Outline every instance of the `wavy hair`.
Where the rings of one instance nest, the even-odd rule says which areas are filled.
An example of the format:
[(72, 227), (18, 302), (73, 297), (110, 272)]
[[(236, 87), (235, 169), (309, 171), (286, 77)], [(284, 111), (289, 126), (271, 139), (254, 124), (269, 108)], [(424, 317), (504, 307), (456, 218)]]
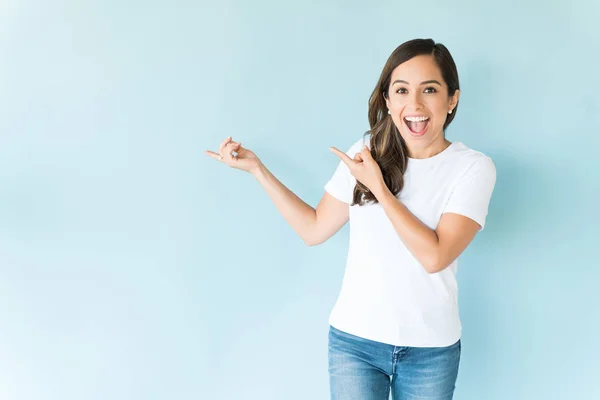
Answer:
[[(406, 170), (408, 161), (408, 150), (405, 142), (392, 120), (391, 115), (387, 114), (387, 108), (384, 97), (388, 99), (388, 92), (393, 70), (399, 65), (419, 55), (432, 55), (448, 88), (448, 97), (453, 96), (459, 87), (458, 72), (454, 61), (448, 49), (442, 43), (436, 43), (431, 39), (414, 39), (406, 42), (397, 47), (392, 53), (384, 66), (379, 79), (369, 99), (368, 117), (370, 128), (364, 135), (371, 134), (370, 143), (371, 154), (380, 167), (385, 183), (392, 193), (396, 196), (400, 193), (404, 185), (404, 174)], [(379, 203), (376, 198), (365, 185), (357, 181), (353, 194), (353, 200), (351, 205), (363, 206), (366, 202)], [(444, 131), (454, 118), (458, 107), (458, 102), (452, 114), (448, 114), (443, 127)]]

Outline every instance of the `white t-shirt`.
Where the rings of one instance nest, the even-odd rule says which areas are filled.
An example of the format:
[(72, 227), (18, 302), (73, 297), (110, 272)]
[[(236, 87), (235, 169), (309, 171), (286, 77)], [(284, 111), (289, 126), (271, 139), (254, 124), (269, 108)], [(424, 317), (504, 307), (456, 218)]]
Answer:
[[(350, 240), (346, 267), (340, 293), (328, 321), (336, 328), (356, 336), (397, 346), (440, 347), (452, 345), (460, 339), (462, 329), (458, 311), (457, 260), (436, 274), (429, 274), (404, 245), (381, 205), (368, 203), (349, 207)], [(443, 213), (450, 212), (466, 216), (477, 222), (483, 228), (496, 179), (496, 170), (491, 158), (458, 142), (454, 142), (441, 153), (426, 159), (409, 159), (403, 189), (397, 197), (411, 212), (431, 229), (435, 229)], [(325, 190), (339, 200), (350, 204), (356, 180), (341, 160), (334, 174), (325, 186)], [(346, 154), (352, 159), (365, 143), (370, 146), (370, 135), (366, 135), (350, 147)]]

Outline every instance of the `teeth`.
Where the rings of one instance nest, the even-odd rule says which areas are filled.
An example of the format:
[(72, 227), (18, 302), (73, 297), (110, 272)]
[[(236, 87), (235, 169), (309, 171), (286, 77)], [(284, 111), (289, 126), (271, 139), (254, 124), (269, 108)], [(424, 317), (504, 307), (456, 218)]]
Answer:
[(425, 121), (429, 119), (429, 117), (422, 116), (420, 117), (406, 117), (404, 118), (408, 121), (414, 122), (418, 122)]

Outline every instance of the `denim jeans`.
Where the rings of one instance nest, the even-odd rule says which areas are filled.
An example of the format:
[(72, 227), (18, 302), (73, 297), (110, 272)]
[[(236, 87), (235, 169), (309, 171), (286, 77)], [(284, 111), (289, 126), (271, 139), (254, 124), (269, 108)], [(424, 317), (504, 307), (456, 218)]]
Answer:
[(366, 339), (347, 333), (330, 326), (328, 347), (329, 377), (331, 400), (389, 400), (390, 388), (393, 400), (414, 400), (419, 399), (452, 400), (458, 372), (461, 350), (460, 338), (455, 344), (445, 347), (420, 347), (396, 346)]

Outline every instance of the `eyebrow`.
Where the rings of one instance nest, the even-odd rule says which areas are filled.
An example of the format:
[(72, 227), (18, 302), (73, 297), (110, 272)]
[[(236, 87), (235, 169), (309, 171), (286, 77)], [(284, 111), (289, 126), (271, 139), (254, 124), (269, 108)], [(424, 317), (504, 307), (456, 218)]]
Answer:
[[(440, 82), (436, 80), (429, 80), (425, 81), (422, 81), (420, 85), (430, 84), (432, 83), (442, 86)], [(402, 80), (396, 80), (391, 84), (393, 85), (397, 83), (400, 83), (409, 84), (409, 82)]]

